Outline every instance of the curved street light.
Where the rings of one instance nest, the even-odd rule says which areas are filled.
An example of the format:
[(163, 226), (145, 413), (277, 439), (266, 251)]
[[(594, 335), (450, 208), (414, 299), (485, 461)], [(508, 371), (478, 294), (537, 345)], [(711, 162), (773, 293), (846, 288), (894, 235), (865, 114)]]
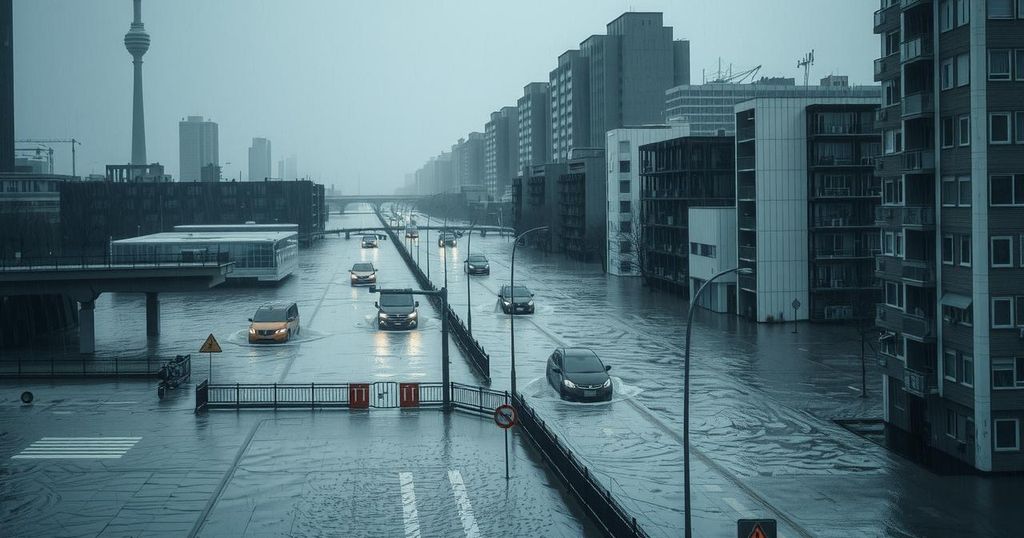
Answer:
[(688, 309), (685, 345), (684, 377), (683, 430), (684, 462), (684, 496), (685, 538), (692, 538), (690, 480), (689, 433), (689, 402), (690, 370), (690, 349), (693, 315), (701, 295), (707, 286), (715, 280), (730, 273), (736, 272), (746, 275), (754, 273), (751, 268), (732, 268), (715, 274), (701, 285), (691, 299)]
[[(514, 327), (515, 312), (513, 308), (510, 320), (510, 334), (511, 368), (511, 391), (514, 398), (516, 394), (515, 348)], [(516, 248), (520, 240), (530, 233), (549, 229), (549, 226), (541, 226), (526, 230), (514, 239), (511, 257), (510, 280), (510, 289), (509, 293), (514, 293), (511, 291), (514, 287), (514, 270), (515, 254)]]

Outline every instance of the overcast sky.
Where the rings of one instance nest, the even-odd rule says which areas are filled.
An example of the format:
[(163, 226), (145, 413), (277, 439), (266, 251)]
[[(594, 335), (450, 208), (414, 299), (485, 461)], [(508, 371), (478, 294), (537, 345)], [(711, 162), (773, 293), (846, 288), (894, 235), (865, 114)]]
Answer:
[[(795, 63), (810, 49), (816, 49), (812, 81), (831, 73), (848, 74), (852, 84), (872, 84), (872, 61), (878, 54), (878, 40), (872, 33), (872, 15), (878, 0), (673, 0), (669, 1), (557, 0), (143, 0), (143, 20), (153, 42), (143, 61), (148, 158), (178, 176), (178, 121), (186, 115), (204, 115), (219, 123), (221, 164), (227, 177), (248, 176), (247, 149), (254, 135), (272, 139), (274, 173), (277, 159), (297, 154), (300, 172), (349, 192), (390, 192), (412, 171), (470, 131), (481, 131), (490, 111), (513, 104), (529, 81), (546, 81), (558, 55), (593, 34), (603, 34), (607, 23), (625, 11), (662, 11), (675, 36), (691, 41), (691, 81), (699, 83), (702, 69), (732, 63), (737, 70), (763, 64), (761, 74), (803, 78)], [(132, 19), (132, 0), (14, 0), (16, 137), (21, 138), (76, 138), (84, 142), (78, 153), (78, 174), (103, 173), (104, 165), (130, 161), (132, 63), (122, 41)], [(57, 172), (70, 174), (70, 150), (56, 146)]]

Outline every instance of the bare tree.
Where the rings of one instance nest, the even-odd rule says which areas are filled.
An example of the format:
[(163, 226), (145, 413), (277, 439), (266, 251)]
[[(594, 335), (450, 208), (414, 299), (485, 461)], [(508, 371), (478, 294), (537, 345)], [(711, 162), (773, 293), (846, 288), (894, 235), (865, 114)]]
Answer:
[(612, 235), (620, 244), (608, 247), (619, 250), (619, 263), (624, 268), (628, 268), (629, 273), (638, 274), (642, 277), (644, 285), (650, 285), (652, 281), (648, 259), (648, 253), (645, 234), (639, 216), (635, 214), (631, 221), (612, 223), (613, 231)]

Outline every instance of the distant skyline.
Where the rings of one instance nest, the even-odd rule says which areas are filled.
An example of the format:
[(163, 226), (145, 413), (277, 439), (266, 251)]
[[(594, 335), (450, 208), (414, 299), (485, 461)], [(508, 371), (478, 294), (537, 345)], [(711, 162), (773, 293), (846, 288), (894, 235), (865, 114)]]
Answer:
[[(359, 179), (385, 193), (401, 185), (406, 175), (471, 131), (481, 131), (490, 111), (515, 103), (527, 83), (546, 80), (559, 55), (591, 35), (605, 33), (605, 25), (624, 11), (662, 11), (676, 38), (691, 41), (691, 82), (700, 84), (703, 70), (716, 70), (719, 57), (737, 71), (762, 64), (761, 75), (803, 78), (795, 63), (809, 50), (816, 50), (811, 83), (829, 74), (849, 74), (851, 84), (873, 84), (873, 60), (880, 52), (871, 26), (877, 0), (790, 0), (774, 4), (759, 0), (585, 1), (520, 0), (514, 7), (469, 0), (434, 2), (392, 1), (367, 2), (238, 0), (143, 0), (143, 21), (154, 42), (144, 58), (147, 154), (178, 179), (178, 121), (190, 115), (202, 115), (220, 124), (220, 159), (225, 178), (248, 176), (248, 148), (253, 136), (273, 139), (275, 157), (296, 154), (303, 163), (303, 174), (354, 193)], [(132, 20), (132, 1), (14, 0), (16, 138), (79, 138), (78, 173), (103, 173), (105, 165), (131, 161), (131, 58), (121, 41)], [(57, 172), (71, 173), (70, 148), (56, 144)]]

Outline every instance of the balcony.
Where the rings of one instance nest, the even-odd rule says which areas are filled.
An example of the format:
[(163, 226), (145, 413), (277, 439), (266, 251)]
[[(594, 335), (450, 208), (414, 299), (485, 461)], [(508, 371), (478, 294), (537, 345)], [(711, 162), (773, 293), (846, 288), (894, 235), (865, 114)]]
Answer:
[(919, 316), (911, 314), (885, 304), (877, 304), (876, 309), (876, 324), (888, 330), (899, 333), (918, 341), (925, 342), (935, 341), (935, 320), (923, 315)]
[(896, 153), (876, 156), (874, 159), (875, 171), (875, 175), (897, 175), (901, 173), (904, 161), (902, 154)]
[(869, 289), (878, 289), (879, 285), (878, 280), (867, 278), (841, 278), (821, 279), (817, 278), (812, 281), (812, 286), (815, 290), (822, 291), (832, 291), (855, 290), (859, 291)]
[(752, 155), (750, 156), (738, 156), (736, 160), (737, 171), (754, 170), (756, 165), (756, 157)]
[(937, 380), (937, 376), (935, 372), (919, 372), (908, 368), (904, 370), (903, 386), (903, 390), (908, 393), (924, 398), (928, 395), (938, 393)]
[(875, 262), (876, 276), (889, 280), (895, 280), (915, 285), (933, 287), (936, 283), (936, 276), (933, 263), (925, 260), (914, 260), (888, 256), (879, 256)]
[(898, 68), (900, 64), (898, 55), (894, 54), (890, 54), (890, 55), (875, 59), (874, 62), (874, 80), (877, 82), (894, 78), (898, 75)]
[(934, 208), (927, 206), (880, 206), (875, 208), (875, 223), (880, 226), (887, 227), (914, 227), (918, 229), (923, 229), (934, 228), (935, 224), (935, 215)]
[(907, 10), (918, 6), (930, 4), (932, 0), (901, 0), (900, 5), (903, 10)]
[(736, 130), (736, 142), (742, 142), (752, 140), (755, 138), (755, 127), (751, 125), (752, 126), (741, 127)]
[(928, 92), (920, 92), (904, 96), (902, 103), (902, 113), (901, 117), (904, 119), (911, 119), (919, 117), (932, 116), (934, 112), (934, 98), (932, 93)]
[(815, 216), (812, 220), (812, 227), (817, 228), (844, 228), (867, 227), (874, 227), (875, 225), (867, 215), (839, 216)]
[(908, 151), (904, 152), (904, 171), (911, 172), (925, 171), (934, 170), (934, 151), (929, 149), (922, 150)]
[(737, 198), (741, 200), (754, 200), (756, 197), (756, 185), (746, 184), (739, 184), (738, 189)]
[(812, 249), (812, 258), (819, 260), (855, 259), (862, 258), (872, 258), (877, 255), (877, 251), (869, 248), (852, 246), (851, 247), (833, 248), (816, 247)]
[(744, 260), (751, 261), (755, 261), (757, 256), (756, 246), (752, 245), (740, 245), (738, 248), (738, 255), (739, 259)]
[(931, 60), (933, 47), (931, 34), (923, 34), (913, 39), (901, 43), (900, 50), (901, 63), (905, 64), (917, 61)]
[(756, 217), (753, 215), (738, 215), (738, 227), (741, 229), (747, 229), (751, 230), (756, 229)]

